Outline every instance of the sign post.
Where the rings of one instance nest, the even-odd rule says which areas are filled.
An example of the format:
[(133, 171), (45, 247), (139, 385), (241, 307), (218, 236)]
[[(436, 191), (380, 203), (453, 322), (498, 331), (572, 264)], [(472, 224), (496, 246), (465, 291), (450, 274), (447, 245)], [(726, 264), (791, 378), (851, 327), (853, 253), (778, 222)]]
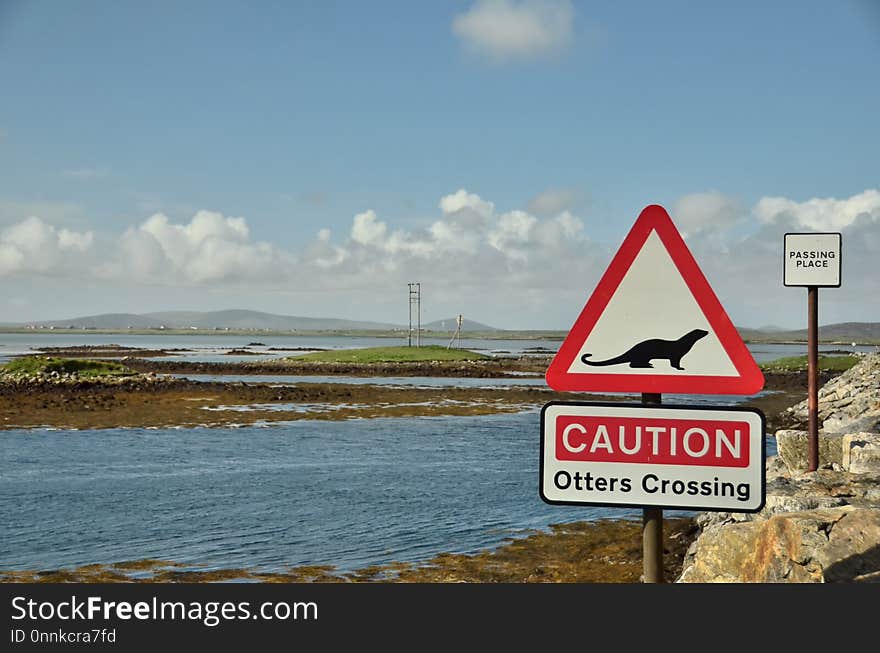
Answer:
[[(663, 583), (663, 515), (662, 508), (652, 507), (643, 507), (643, 578), (645, 583)], [(661, 404), (661, 395), (657, 393), (642, 393), (642, 404), (646, 406)]]
[(808, 286), (808, 353), (807, 357), (808, 395), (808, 471), (816, 471), (818, 467), (818, 320), (818, 288), (814, 286)]
[(806, 286), (808, 291), (807, 386), (808, 426), (808, 471), (817, 471), (819, 462), (818, 457), (818, 287), (841, 287), (841, 233), (786, 233), (784, 239), (783, 286)]
[(547, 384), (556, 391), (640, 393), (641, 405), (552, 402), (542, 409), (541, 498), (551, 504), (641, 506), (643, 514), (643, 577), (646, 584), (663, 582), (663, 512), (664, 507), (752, 512), (760, 509), (764, 500), (764, 416), (757, 410), (744, 417), (742, 408), (715, 408), (709, 413), (683, 406), (661, 406), (661, 393), (726, 394), (754, 394), (761, 390), (765, 379), (664, 208), (654, 204), (642, 210), (546, 371)]

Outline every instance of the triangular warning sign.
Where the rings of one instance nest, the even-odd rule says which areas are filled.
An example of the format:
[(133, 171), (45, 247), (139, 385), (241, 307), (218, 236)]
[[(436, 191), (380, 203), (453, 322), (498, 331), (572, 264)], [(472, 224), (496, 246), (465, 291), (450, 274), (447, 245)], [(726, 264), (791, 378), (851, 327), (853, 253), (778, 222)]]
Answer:
[(643, 210), (605, 272), (547, 370), (546, 379), (549, 386), (557, 391), (584, 391), (705, 394), (755, 394), (763, 388), (764, 377), (664, 208), (652, 204)]

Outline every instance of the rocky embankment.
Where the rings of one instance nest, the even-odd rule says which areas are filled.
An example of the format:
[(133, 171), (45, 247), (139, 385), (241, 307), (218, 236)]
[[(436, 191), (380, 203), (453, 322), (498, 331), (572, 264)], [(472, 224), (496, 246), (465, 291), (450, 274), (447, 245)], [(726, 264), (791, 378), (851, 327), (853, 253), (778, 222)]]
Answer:
[[(701, 532), (688, 549), (678, 583), (736, 582), (880, 582), (880, 354), (870, 354), (856, 366), (823, 386), (819, 394), (819, 469), (813, 473), (807, 470), (807, 431), (798, 428), (776, 431), (778, 455), (767, 459), (766, 507), (760, 513), (701, 513), (696, 520)], [(807, 418), (805, 401), (787, 411), (794, 421), (805, 424)]]

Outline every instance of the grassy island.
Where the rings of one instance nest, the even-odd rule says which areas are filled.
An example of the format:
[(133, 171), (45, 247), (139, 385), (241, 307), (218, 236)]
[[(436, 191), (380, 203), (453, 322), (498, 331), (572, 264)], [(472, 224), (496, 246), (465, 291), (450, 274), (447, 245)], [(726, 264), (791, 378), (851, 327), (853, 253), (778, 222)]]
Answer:
[[(787, 357), (780, 358), (759, 365), (764, 371), (779, 372), (792, 372), (805, 371), (807, 368), (807, 355)], [(819, 371), (826, 372), (842, 372), (847, 370), (856, 365), (861, 359), (857, 356), (848, 355), (826, 356), (819, 355), (818, 362)]]
[(463, 349), (451, 349), (438, 345), (416, 347), (400, 346), (323, 351), (294, 357), (288, 360), (309, 362), (344, 363), (364, 364), (369, 363), (429, 362), (438, 361), (452, 361), (489, 360), (490, 356)]
[(61, 376), (65, 375), (83, 378), (114, 376), (128, 376), (136, 373), (120, 363), (112, 361), (59, 358), (39, 356), (27, 356), (14, 359), (4, 365), (0, 366), (0, 372), (11, 375), (20, 376)]

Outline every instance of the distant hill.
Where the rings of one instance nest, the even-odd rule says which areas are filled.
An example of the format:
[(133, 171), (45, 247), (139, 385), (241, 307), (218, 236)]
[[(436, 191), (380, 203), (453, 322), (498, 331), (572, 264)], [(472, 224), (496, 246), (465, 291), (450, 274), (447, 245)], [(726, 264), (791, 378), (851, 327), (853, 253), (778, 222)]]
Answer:
[(316, 318), (273, 314), (255, 311), (234, 309), (210, 312), (191, 312), (177, 311), (150, 313), (144, 316), (158, 320), (169, 328), (188, 328), (194, 326), (200, 329), (226, 328), (233, 329), (265, 329), (282, 331), (291, 330), (381, 330), (399, 329), (403, 326), (394, 324), (333, 318)]
[[(880, 322), (847, 322), (819, 326), (819, 340), (844, 343), (859, 342), (880, 342)], [(747, 341), (806, 341), (808, 334), (807, 329), (793, 330), (772, 329), (772, 330), (737, 327), (742, 338)]]
[[(386, 332), (407, 330), (407, 325), (335, 318), (282, 315), (256, 311), (238, 309), (206, 312), (186, 311), (167, 311), (142, 314), (114, 313), (77, 317), (68, 319), (14, 324), (0, 324), (5, 329), (41, 328), (105, 330), (109, 331), (158, 329), (181, 330), (193, 329), (206, 331), (225, 330), (252, 330), (285, 332), (298, 331), (377, 331)], [(852, 342), (872, 344), (880, 343), (880, 322), (846, 322), (819, 326), (819, 341), (847, 344)], [(493, 337), (563, 339), (567, 331), (512, 330), (502, 329), (464, 318), (462, 332), (493, 334)], [(771, 326), (759, 328), (736, 327), (740, 335), (746, 342), (806, 342), (807, 330), (786, 330)], [(456, 317), (452, 317), (421, 324), (424, 331), (451, 333), (456, 329)]]
[(97, 329), (143, 329), (158, 328), (162, 322), (143, 315), (123, 313), (105, 314), (79, 317), (68, 320), (44, 321), (35, 323), (47, 327), (66, 328), (72, 326), (76, 328)]
[[(445, 331), (454, 332), (456, 329), (456, 317), (451, 317), (441, 320), (435, 321), (422, 325), (422, 328), (433, 331)], [(461, 328), (462, 332), (468, 331), (473, 332), (484, 332), (499, 331), (499, 329), (465, 318), (464, 317)]]
[(758, 328), (757, 331), (769, 332), (773, 332), (784, 331), (787, 329), (774, 325), (766, 325)]
[(772, 331), (743, 327), (736, 327), (737, 331), (742, 339), (745, 341), (757, 341), (775, 339), (780, 338), (784, 331)]
[[(880, 323), (873, 322), (869, 323), (863, 322), (849, 322), (827, 325), (819, 325), (819, 338), (823, 340), (833, 340), (845, 342), (868, 340), (880, 340)], [(807, 339), (807, 329), (793, 331), (777, 332), (773, 335), (784, 334), (796, 339)]]
[[(191, 311), (165, 311), (142, 314), (112, 313), (30, 323), (37, 327), (63, 329), (126, 330), (158, 329), (237, 330), (266, 330), (284, 332), (295, 331), (406, 331), (407, 325), (337, 318), (292, 316), (240, 309), (205, 312)], [(423, 331), (455, 331), (455, 317), (422, 324)], [(499, 329), (471, 320), (464, 319), (462, 331), (478, 332), (491, 332)], [(23, 327), (28, 325), (20, 324), (7, 326)]]
[(151, 313), (140, 315), (136, 314), (116, 313), (79, 317), (64, 320), (42, 321), (33, 324), (44, 327), (107, 330), (146, 329), (186, 329), (213, 330), (218, 329), (241, 330), (253, 329), (279, 331), (304, 330), (379, 330), (383, 331), (406, 328), (395, 324), (332, 318), (318, 318), (280, 315), (248, 310), (226, 310), (210, 312), (176, 311)]

